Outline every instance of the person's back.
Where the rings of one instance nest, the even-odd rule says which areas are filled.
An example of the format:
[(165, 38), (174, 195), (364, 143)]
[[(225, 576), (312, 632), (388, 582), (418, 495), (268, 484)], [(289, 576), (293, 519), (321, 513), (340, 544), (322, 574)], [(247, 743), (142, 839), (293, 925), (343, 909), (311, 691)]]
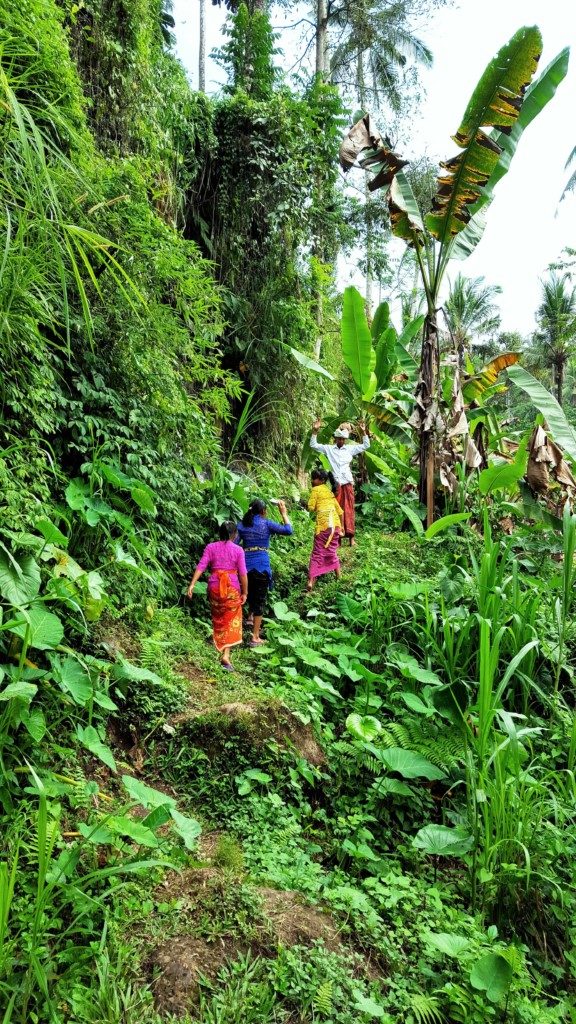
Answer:
[(331, 530), (342, 525), (342, 510), (331, 489), (327, 484), (319, 484), (312, 489), (308, 507), (310, 511), (315, 511), (316, 515), (315, 532), (317, 535), (327, 529)]

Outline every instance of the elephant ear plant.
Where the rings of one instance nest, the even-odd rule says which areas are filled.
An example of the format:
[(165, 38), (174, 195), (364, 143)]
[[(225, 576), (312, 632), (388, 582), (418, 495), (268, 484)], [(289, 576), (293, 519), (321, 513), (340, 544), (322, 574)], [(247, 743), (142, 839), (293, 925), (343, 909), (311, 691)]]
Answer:
[(349, 132), (340, 149), (340, 161), (345, 172), (356, 164), (374, 174), (368, 189), (387, 188), (391, 230), (414, 249), (426, 298), (426, 314), (423, 327), (420, 369), (411, 424), (417, 430), (419, 445), (419, 497), (427, 509), (427, 526), (434, 520), (434, 472), (450, 460), (455, 436), (468, 433), (458, 365), (454, 370), (452, 406), (447, 415), (442, 416), (439, 380), (439, 344), (438, 311), (440, 290), (449, 259), (469, 256), (483, 235), (486, 208), (492, 200), (494, 187), (508, 169), (523, 131), (553, 96), (568, 69), (568, 50), (563, 50), (532, 85), (542, 48), (542, 39), (537, 27), (521, 27), (488, 65), (471, 98), (453, 140), (461, 152), (442, 163), (431, 211), (425, 217), (418, 205), (399, 157), (388, 149), (366, 113)]

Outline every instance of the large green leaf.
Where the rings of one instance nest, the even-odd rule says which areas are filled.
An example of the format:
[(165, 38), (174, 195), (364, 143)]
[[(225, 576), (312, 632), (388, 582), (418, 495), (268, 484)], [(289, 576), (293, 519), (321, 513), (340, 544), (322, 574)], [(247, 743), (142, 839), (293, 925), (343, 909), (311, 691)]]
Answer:
[(48, 610), (42, 601), (35, 601), (27, 610), (22, 612), (27, 621), (13, 628), (12, 632), (24, 640), (28, 629), (28, 645), (38, 650), (50, 650), (56, 648), (62, 641), (64, 634), (64, 627), (58, 616)]
[(519, 481), (525, 475), (527, 466), (527, 440), (525, 439), (520, 446), (513, 462), (507, 462), (502, 460), (482, 471), (479, 476), (479, 491), (485, 495), (500, 490), (505, 490), (516, 486)]
[(159, 843), (153, 831), (143, 823), (124, 816), (113, 816), (106, 821), (106, 826), (111, 833), (127, 839), (131, 840), (137, 844), (152, 848), (158, 847)]
[(502, 147), (502, 153), (479, 199), (470, 207), (471, 219), (464, 229), (456, 238), (451, 249), (451, 258), (463, 259), (468, 257), (481, 239), (485, 229), (487, 209), (492, 200), (494, 188), (498, 182), (509, 170), (510, 164), (524, 130), (554, 97), (558, 86), (567, 74), (569, 59), (569, 48), (565, 48), (554, 59), (536, 80), (531, 83), (524, 96), (519, 116), (510, 133), (496, 132), (492, 136), (497, 144)]
[(391, 747), (382, 751), (381, 758), (391, 770), (397, 772), (405, 778), (416, 778), (421, 777), (430, 780), (436, 780), (444, 778), (444, 772), (421, 755), (411, 751), (396, 747)]
[[(421, 331), (425, 320), (425, 315), (419, 315), (408, 322), (403, 329), (398, 340), (400, 345), (404, 347)], [(417, 365), (414, 360), (414, 365)]]
[(377, 343), (376, 350), (375, 373), (377, 381), (377, 386), (379, 390), (384, 389), (388, 386), (395, 371), (397, 363), (396, 352), (397, 333), (394, 327), (390, 324), (380, 335)]
[(443, 856), (461, 856), (472, 848), (474, 841), (473, 836), (458, 828), (452, 828), (437, 824), (429, 824), (419, 830), (412, 842), (413, 846), (430, 855)]
[(536, 408), (544, 417), (549, 432), (557, 443), (572, 460), (576, 462), (576, 432), (567, 419), (560, 405), (554, 397), (535, 377), (522, 367), (517, 365), (509, 367), (507, 371), (509, 379), (526, 393)]
[(187, 849), (193, 851), (196, 847), (198, 838), (202, 831), (201, 826), (198, 821), (182, 814), (175, 808), (171, 808), (171, 816), (174, 823), (175, 830), (182, 838)]
[(377, 385), (376, 375), (374, 371), (376, 358), (372, 343), (371, 332), (367, 321), (364, 304), (364, 300), (355, 287), (351, 286), (344, 290), (341, 327), (342, 347), (343, 358), (363, 399), (369, 401), (374, 395)]
[(165, 805), (172, 807), (176, 806), (176, 799), (151, 787), (139, 780), (131, 776), (123, 775), (122, 782), (132, 800), (143, 805), (146, 808), (155, 808)]
[(389, 215), (393, 234), (411, 243), (424, 234), (424, 225), (419, 207), (408, 179), (403, 172), (399, 171), (392, 181), (388, 198)]
[(37, 563), (33, 557), (28, 554), (16, 558), (1, 546), (0, 551), (0, 596), (14, 606), (19, 606), (27, 604), (37, 596), (40, 586), (40, 571)]
[(520, 353), (506, 352), (494, 358), (480, 370), (465, 379), (462, 388), (463, 397), (466, 402), (471, 402), (478, 399), (496, 384), (499, 374), (519, 361)]
[(41, 516), (36, 522), (35, 526), (49, 544), (52, 544), (62, 548), (67, 548), (69, 540), (51, 520), (45, 516)]
[(382, 730), (382, 726), (378, 719), (373, 716), (354, 713), (348, 716), (345, 724), (347, 729), (353, 737), (365, 742), (372, 742)]
[(114, 757), (109, 747), (102, 742), (96, 730), (93, 726), (89, 726), (83, 727), (78, 725), (76, 730), (78, 739), (85, 748), (91, 753), (102, 761), (107, 767), (116, 772), (116, 765)]
[(390, 310), (389, 305), (386, 301), (382, 301), (378, 306), (372, 320), (371, 331), (373, 341), (376, 345), (382, 333), (390, 326)]
[(52, 673), (62, 690), (70, 694), (75, 702), (81, 706), (86, 706), (93, 696), (93, 685), (89, 674), (76, 658), (68, 656), (62, 659), (54, 656), (52, 660)]
[(335, 379), (331, 373), (320, 364), (304, 353), (290, 346), (286, 346), (295, 360), (302, 366), (331, 380)]
[(33, 684), (19, 680), (8, 684), (0, 693), (0, 701), (7, 701), (16, 698), (23, 699), (29, 701), (37, 694), (38, 687)]
[(523, 95), (535, 73), (542, 48), (542, 37), (537, 27), (526, 27), (519, 30), (488, 65), (470, 100), (454, 140), (463, 152), (441, 164), (446, 173), (440, 176), (432, 210), (425, 220), (428, 230), (443, 244), (465, 228), (470, 219), (470, 208), (478, 201), (497, 166), (502, 152), (501, 146), (482, 129), (486, 127), (499, 128), (507, 133), (511, 131), (519, 116)]
[(406, 350), (405, 346), (398, 341), (396, 345), (395, 353), (397, 361), (403, 373), (405, 373), (408, 378), (415, 381), (418, 373), (418, 364), (411, 354)]
[(430, 945), (449, 956), (457, 958), (470, 947), (470, 940), (463, 936), (457, 934), (441, 932), (437, 933), (432, 932), (428, 932), (423, 935), (425, 943)]
[(508, 991), (513, 977), (513, 968), (506, 958), (497, 952), (487, 954), (478, 961), (473, 968), (470, 975), (470, 981), (473, 987), (481, 991), (485, 991), (488, 999), (492, 1002), (497, 1003), (501, 1001)]
[(452, 526), (465, 521), (470, 517), (471, 513), (454, 513), (445, 516), (435, 521), (431, 526), (427, 528), (424, 534), (425, 538), (429, 540), (436, 536), (440, 532)]

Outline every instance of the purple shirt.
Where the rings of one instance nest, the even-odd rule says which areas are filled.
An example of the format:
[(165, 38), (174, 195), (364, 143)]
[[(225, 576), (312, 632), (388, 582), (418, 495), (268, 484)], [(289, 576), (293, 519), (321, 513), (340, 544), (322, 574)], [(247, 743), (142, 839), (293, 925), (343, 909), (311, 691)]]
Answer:
[(246, 575), (246, 568), (244, 550), (238, 545), (231, 541), (218, 541), (207, 544), (195, 571), (203, 572), (207, 567), (211, 569), (208, 585), (214, 587), (218, 585), (218, 579), (215, 570), (228, 570), (231, 574), (230, 583), (240, 592), (240, 587), (238, 575)]

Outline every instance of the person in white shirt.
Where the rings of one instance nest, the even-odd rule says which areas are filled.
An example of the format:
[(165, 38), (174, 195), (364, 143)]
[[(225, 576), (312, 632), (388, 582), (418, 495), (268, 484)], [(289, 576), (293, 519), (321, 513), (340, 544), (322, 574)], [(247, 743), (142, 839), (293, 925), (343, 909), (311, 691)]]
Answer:
[(313, 426), (313, 431), (310, 441), (310, 447), (326, 456), (338, 487), (335, 496), (344, 513), (344, 535), (349, 538), (350, 547), (355, 544), (355, 508), (354, 483), (351, 468), (351, 463), (354, 457), (370, 447), (370, 440), (363, 422), (359, 423), (359, 427), (362, 431), (363, 437), (362, 444), (346, 444), (351, 432), (345, 427), (339, 427), (334, 433), (334, 444), (319, 444), (316, 433), (321, 426), (321, 420), (316, 420)]

